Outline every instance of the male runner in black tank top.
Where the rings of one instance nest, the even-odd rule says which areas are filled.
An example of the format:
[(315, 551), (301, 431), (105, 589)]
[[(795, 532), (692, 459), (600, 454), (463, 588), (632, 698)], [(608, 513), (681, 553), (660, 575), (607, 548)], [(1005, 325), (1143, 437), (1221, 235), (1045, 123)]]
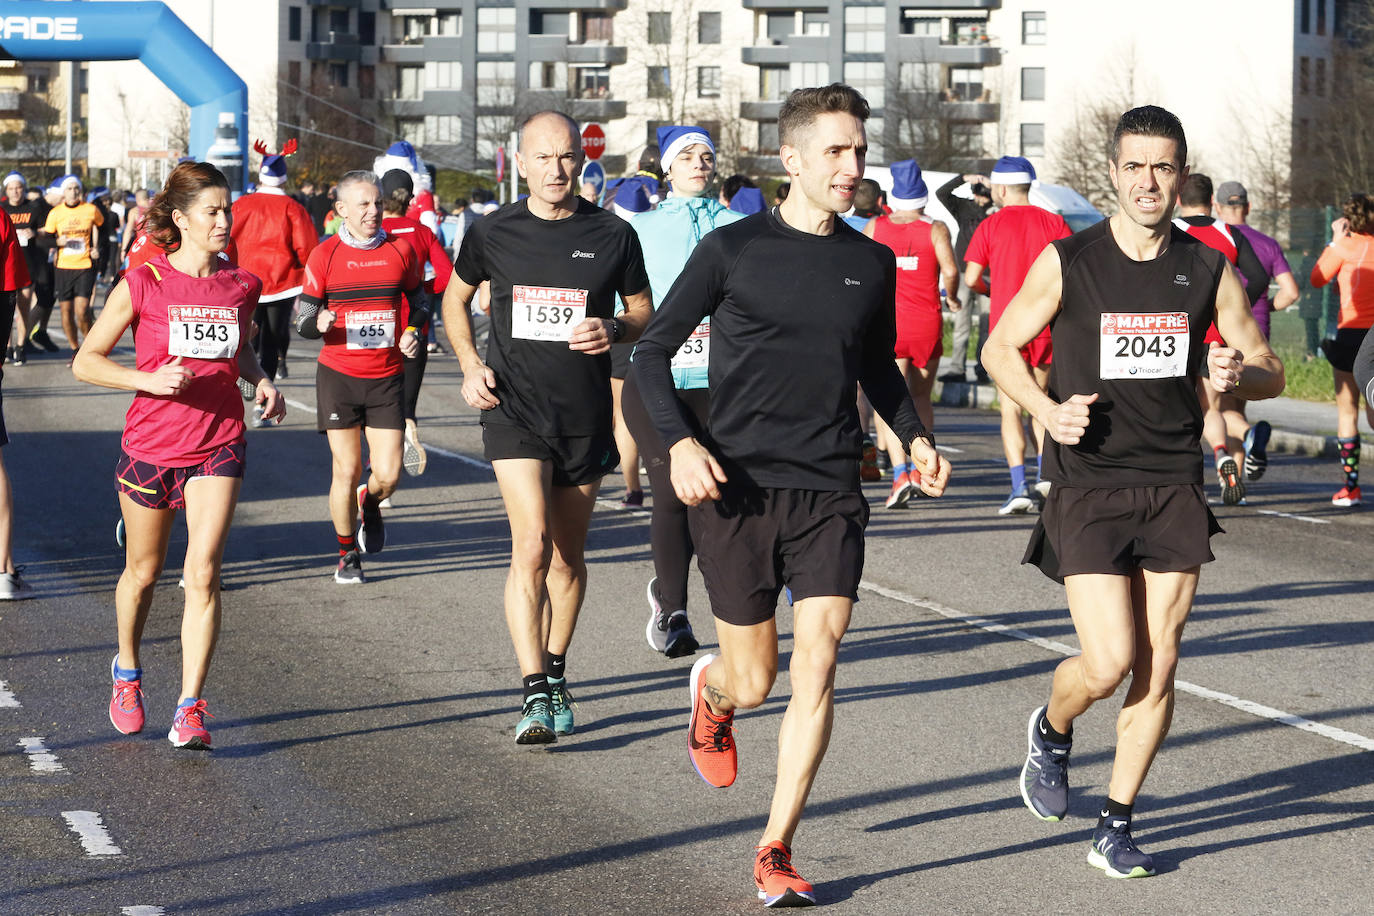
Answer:
[[(770, 816), (755, 853), (754, 878), (766, 906), (814, 904), (814, 890), (790, 864), (790, 844), (828, 742), (833, 716), (833, 688), (838, 646), (848, 624), (862, 569), (868, 506), (858, 486), (862, 435), (856, 408), (856, 382), (913, 455), (925, 494), (940, 496), (950, 471), (919, 418), (892, 356), (895, 340), (896, 256), (835, 217), (849, 208), (865, 165), (867, 104), (852, 87), (838, 85), (794, 91), (778, 115), (782, 162), (792, 179), (792, 190), (782, 205), (711, 232), (698, 245), (634, 351), (631, 372), (670, 456), (670, 473), (678, 497), (688, 505), (691, 530), (716, 623), (720, 654), (702, 657), (692, 669), (689, 753), (698, 773), (712, 786), (729, 786), (737, 775), (732, 714), (763, 704), (776, 680), (778, 645), (775, 609), (781, 587), (789, 585), (795, 604), (790, 698), (779, 735), (778, 771)], [(707, 314), (713, 322), (709, 376), (711, 403), (705, 442), (698, 440), (673, 386), (669, 360)]]
[[(1117, 125), (1109, 171), (1120, 203), (1116, 216), (1045, 249), (987, 342), (983, 362), (999, 386), (1041, 421), (1048, 433), (1045, 472), (1054, 484), (1024, 560), (1065, 584), (1069, 606), (1083, 653), (1058, 665), (1049, 702), (1031, 713), (1020, 794), (1041, 820), (1059, 820), (1068, 812), (1067, 771), (1073, 721), (1098, 700), (1110, 697), (1129, 672), (1131, 681), (1117, 725), (1118, 745), (1108, 791), (1088, 859), (1115, 878), (1154, 875), (1153, 859), (1135, 847), (1130, 834), (1131, 807), (1170, 723), (1180, 638), (1196, 589), (1201, 564), (1212, 560), (1208, 537), (1220, 531), (1204, 500), (1199, 438), (1203, 421), (1193, 385), (1205, 359), (1214, 389), (1248, 399), (1272, 398), (1284, 389), (1283, 367), (1259, 331), (1240, 283), (1221, 255), (1169, 223), (1179, 185), (1187, 178), (1186, 139), (1176, 116), (1148, 105), (1125, 113)], [(1047, 393), (1038, 390), (1017, 351), (1051, 324), (1056, 356)], [(1204, 350), (1203, 337), (1213, 317), (1228, 346)], [(1135, 639), (1149, 638), (1149, 651), (1136, 653)]]

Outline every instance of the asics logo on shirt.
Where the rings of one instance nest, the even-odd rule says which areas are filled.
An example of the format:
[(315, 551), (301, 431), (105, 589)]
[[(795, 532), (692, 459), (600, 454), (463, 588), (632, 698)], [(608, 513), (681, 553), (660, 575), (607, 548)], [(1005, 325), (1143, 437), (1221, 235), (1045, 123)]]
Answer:
[(575, 259), (578, 258), (594, 259), (597, 253), (593, 252), (586, 252), (579, 250), (574, 250), (570, 256)]

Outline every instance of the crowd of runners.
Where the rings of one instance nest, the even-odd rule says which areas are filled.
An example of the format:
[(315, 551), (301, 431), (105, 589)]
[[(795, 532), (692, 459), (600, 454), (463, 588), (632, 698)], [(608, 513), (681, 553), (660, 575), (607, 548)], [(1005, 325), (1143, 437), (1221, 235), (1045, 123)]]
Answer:
[[(1204, 437), (1227, 505), (1265, 472), (1268, 426), (1245, 421), (1244, 402), (1280, 394), (1284, 368), (1267, 343), (1268, 313), (1297, 299), (1291, 270), (1245, 222), (1245, 188), (1189, 173), (1184, 128), (1170, 112), (1147, 105), (1120, 116), (1107, 166), (1118, 197), (1115, 215), (1079, 233), (1028, 200), (1036, 171), (1024, 157), (1003, 157), (987, 175), (960, 175), (936, 191), (957, 222), (958, 234), (924, 212), (930, 194), (917, 161), (893, 162), (886, 201), (863, 186), (869, 104), (850, 86), (795, 90), (779, 112), (780, 158), (790, 182), (771, 207), (742, 183), (717, 197), (714, 138), (691, 124), (660, 127), (656, 154), (600, 204), (583, 196), (580, 127), (563, 113), (541, 112), (522, 123), (515, 160), (529, 195), (493, 212), (476, 199), (454, 238), (436, 216), (424, 168), (406, 143), (335, 183), (324, 241), (319, 215), (285, 192), (288, 149), (263, 154), (256, 191), (233, 201), (225, 177), (208, 163), (179, 163), (155, 198), (135, 200), (124, 214), (126, 267), (91, 321), (102, 215), (74, 175), (53, 183), (60, 197), (40, 219), (17, 172), (4, 179), (11, 221), (0, 221), (6, 311), (25, 323), (18, 347), (46, 345), (44, 309), (58, 302), (77, 379), (132, 392), (115, 473), (126, 565), (115, 592), (117, 639), (108, 716), (122, 734), (145, 727), (139, 644), (177, 511), (186, 513), (182, 687), (168, 737), (176, 747), (210, 748), (204, 686), (221, 620), (220, 565), (246, 465), (244, 399), (255, 427), (279, 424), (286, 405), (276, 387), (292, 332), (319, 342), (315, 420), (333, 460), (327, 501), (341, 586), (364, 583), (362, 557), (385, 549), (384, 510), (404, 471), (424, 473), (415, 407), (437, 318), (462, 371), (462, 399), (481, 414), (482, 437), (509, 522), (511, 551), (503, 608), (520, 676), (516, 744), (548, 744), (576, 731), (568, 655), (587, 585), (586, 537), (601, 482), (632, 452), (651, 480), (653, 577), (646, 583), (648, 645), (672, 659), (699, 650), (686, 610), (692, 557), (706, 585), (718, 646), (691, 667), (686, 744), (695, 771), (713, 788), (732, 785), (737, 767), (733, 714), (765, 703), (778, 675), (778, 598), (792, 605), (791, 695), (782, 719), (774, 797), (752, 866), (765, 905), (811, 905), (815, 891), (792, 864), (791, 844), (832, 730), (836, 663), (863, 571), (869, 409), (893, 478), (888, 510), (945, 492), (952, 468), (936, 445), (931, 393), (942, 355), (943, 309), (960, 316), (954, 367), (960, 382), (979, 295), (992, 301), (979, 367), (998, 387), (1010, 488), (1000, 514), (1040, 511), (1023, 560), (1062, 583), (1083, 654), (1064, 661), (1029, 717), (1019, 794), (1035, 817), (1056, 822), (1066, 815), (1074, 719), (1129, 682), (1117, 726), (1117, 755), (1087, 858), (1114, 878), (1154, 875), (1153, 859), (1132, 841), (1132, 806), (1170, 723), (1179, 643), (1216, 524), (1204, 494)], [(1327, 351), (1336, 370), (1344, 483), (1335, 504), (1358, 506), (1358, 397), (1372, 393), (1374, 300), (1355, 279), (1374, 255), (1374, 201), (1355, 195), (1312, 275), (1341, 281), (1341, 330)], [(0, 591), (31, 594), (8, 555), (9, 488), (0, 472)], [(132, 329), (134, 366), (109, 358)]]

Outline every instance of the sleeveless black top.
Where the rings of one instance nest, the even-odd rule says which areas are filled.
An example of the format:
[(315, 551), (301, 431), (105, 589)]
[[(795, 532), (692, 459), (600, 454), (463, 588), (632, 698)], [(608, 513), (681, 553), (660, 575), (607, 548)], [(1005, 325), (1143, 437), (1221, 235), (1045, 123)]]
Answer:
[(1079, 444), (1066, 447), (1046, 437), (1043, 476), (1057, 484), (1072, 487), (1131, 487), (1202, 483), (1202, 457), (1199, 447), (1203, 418), (1194, 386), (1205, 355), (1204, 335), (1215, 316), (1215, 302), (1220, 278), (1227, 265), (1224, 256), (1174, 226), (1164, 254), (1150, 261), (1135, 262), (1118, 247), (1106, 219), (1070, 237), (1053, 242), (1060, 256), (1062, 273), (1062, 308), (1052, 324), (1053, 356), (1048, 395), (1061, 402), (1076, 394), (1099, 393), (1099, 400), (1090, 406), (1090, 424)]

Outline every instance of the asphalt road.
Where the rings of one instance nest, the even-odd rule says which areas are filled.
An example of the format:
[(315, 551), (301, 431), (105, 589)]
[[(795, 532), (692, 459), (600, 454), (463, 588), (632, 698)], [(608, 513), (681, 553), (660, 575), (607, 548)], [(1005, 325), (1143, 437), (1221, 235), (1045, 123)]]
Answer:
[[(588, 598), (568, 669), (578, 703), (578, 733), (543, 750), (513, 744), (519, 680), (501, 612), (508, 532), (474, 414), (460, 402), (455, 361), (435, 359), (420, 406), (431, 468), (397, 493), (384, 554), (365, 558), (368, 585), (347, 589), (332, 584), (334, 546), (326, 510), (328, 450), (314, 429), (310, 345), (293, 342), (287, 424), (250, 433), (248, 477), (226, 556), (224, 626), (208, 688), (214, 751), (176, 752), (164, 738), (178, 689), (179, 568), (185, 533), (176, 533), (144, 642), (149, 729), (120, 737), (107, 720), (109, 660), (114, 648), (113, 588), (123, 561), (111, 538), (117, 511), (111, 476), (128, 395), (83, 387), (51, 356), (5, 372), (5, 412), (13, 440), (3, 455), (16, 488), (15, 555), (41, 597), (0, 607), (0, 913), (755, 913), (749, 863), (771, 793), (776, 731), (789, 691), (784, 673), (767, 705), (737, 719), (741, 775), (732, 789), (708, 789), (685, 759), (688, 659), (664, 660), (645, 644), (648, 513), (617, 510), (620, 482), (610, 477), (590, 537)], [(796, 841), (795, 862), (831, 912), (856, 914), (1089, 912), (1366, 913), (1374, 896), (1374, 662), (1372, 514), (1331, 509), (1335, 463), (1278, 454), (1245, 508), (1214, 507), (1228, 534), (1217, 538), (1185, 640), (1174, 728), (1137, 805), (1136, 840), (1161, 863), (1158, 878), (1113, 882), (1085, 863), (1089, 833), (1109, 772), (1116, 701), (1103, 701), (1077, 724), (1070, 819), (1046, 825), (1024, 810), (1016, 788), (1028, 712), (1046, 699), (1051, 669), (1075, 642), (1061, 588), (1019, 561), (1032, 520), (994, 514), (1007, 489), (993, 413), (941, 408), (936, 423), (957, 475), (946, 498), (885, 513), (885, 486), (873, 485), (865, 588), (841, 656), (835, 735)], [(697, 635), (709, 646), (715, 638), (698, 579), (690, 599)]]

